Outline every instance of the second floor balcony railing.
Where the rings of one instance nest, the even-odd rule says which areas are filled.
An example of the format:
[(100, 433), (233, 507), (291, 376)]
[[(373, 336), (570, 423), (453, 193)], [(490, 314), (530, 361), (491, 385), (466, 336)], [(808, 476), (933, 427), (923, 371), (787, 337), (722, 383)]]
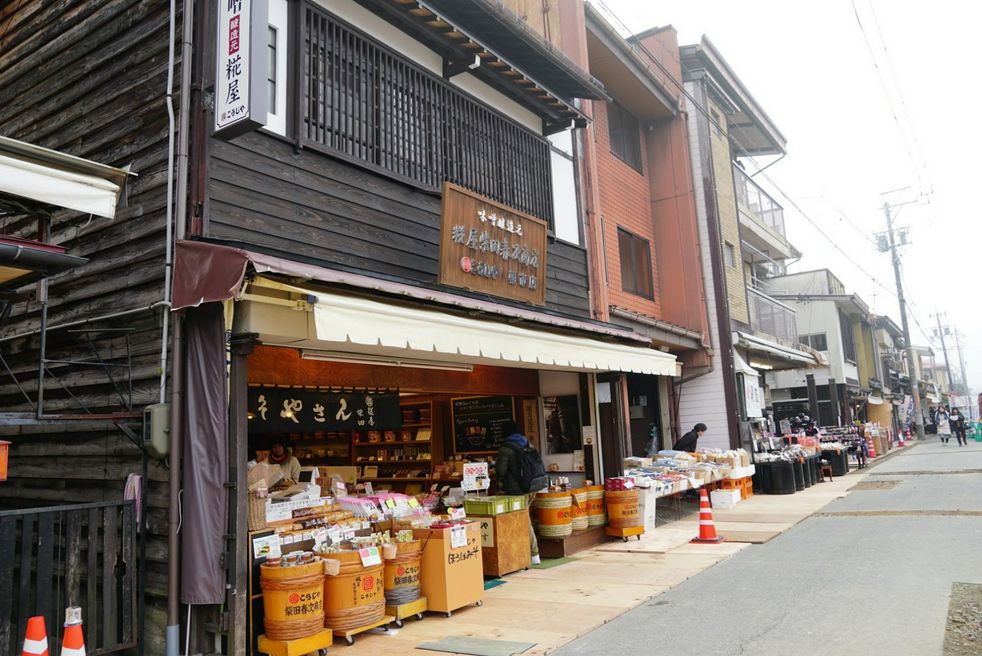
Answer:
[(300, 84), (303, 109), (300, 124), (302, 145), (348, 159), (431, 192), (440, 190), (444, 181), (453, 182), (551, 223), (553, 211), (549, 141), (470, 96), (448, 82), (311, 4), (306, 4), (302, 28), (303, 57)]
[(734, 167), (734, 178), (739, 206), (743, 209), (760, 223), (769, 228), (783, 238), (786, 237), (783, 210), (782, 206), (778, 204), (738, 167)]
[(797, 346), (798, 340), (795, 310), (756, 290), (751, 287), (747, 289), (751, 324), (753, 331), (775, 339), (788, 346)]

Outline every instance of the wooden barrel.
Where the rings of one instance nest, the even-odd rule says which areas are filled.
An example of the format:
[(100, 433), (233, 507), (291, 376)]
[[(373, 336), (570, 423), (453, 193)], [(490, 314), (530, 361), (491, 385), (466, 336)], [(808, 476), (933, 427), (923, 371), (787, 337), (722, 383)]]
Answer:
[(394, 558), (384, 560), (384, 598), (387, 606), (396, 606), (416, 601), (420, 595), (420, 580), (422, 543), (416, 539), (412, 541), (396, 543), (396, 553)]
[(571, 512), (572, 498), (569, 492), (547, 493), (540, 492), (536, 495), (535, 500), (536, 515), (538, 519), (538, 533), (544, 537), (563, 537), (572, 534), (572, 525)]
[(629, 490), (606, 492), (606, 503), (609, 527), (614, 528), (629, 528), (642, 526), (639, 509), (638, 490), (634, 488)]
[(268, 639), (283, 641), (299, 639), (313, 635), (324, 629), (324, 570), (323, 561), (316, 558), (314, 562), (288, 567), (260, 565), (260, 584), (263, 591), (264, 621), (265, 633)]
[(606, 518), (604, 502), (604, 487), (600, 485), (595, 485), (583, 488), (587, 491), (587, 499), (586, 510), (588, 525), (590, 527), (602, 526), (606, 525)]
[(587, 513), (588, 491), (584, 486), (580, 488), (576, 488), (571, 491), (572, 502), (571, 509), (571, 520), (572, 530), (576, 531), (587, 529), (589, 525)]
[(366, 567), (362, 565), (361, 558), (356, 550), (317, 554), (322, 557), (340, 561), (340, 574), (325, 576), (323, 580), (324, 598), (324, 626), (335, 631), (347, 631), (378, 622), (384, 617), (385, 607), (382, 564)]

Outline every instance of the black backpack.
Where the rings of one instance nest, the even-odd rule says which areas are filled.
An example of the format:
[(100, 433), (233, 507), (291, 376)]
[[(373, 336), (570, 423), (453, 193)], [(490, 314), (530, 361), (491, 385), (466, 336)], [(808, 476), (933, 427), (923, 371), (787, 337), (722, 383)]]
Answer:
[(523, 448), (512, 442), (504, 442), (505, 446), (511, 448), (516, 454), (517, 473), (515, 477), (522, 491), (526, 493), (541, 491), (549, 486), (549, 478), (539, 452), (529, 444)]

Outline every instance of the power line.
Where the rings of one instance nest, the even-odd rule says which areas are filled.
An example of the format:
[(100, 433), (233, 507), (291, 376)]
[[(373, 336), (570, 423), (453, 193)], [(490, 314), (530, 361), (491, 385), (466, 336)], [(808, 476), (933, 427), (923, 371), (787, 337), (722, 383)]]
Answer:
[[(750, 153), (738, 142), (730, 140), (731, 144), (736, 146), (738, 150), (758, 168), (758, 173), (792, 205), (797, 212), (823, 236), (830, 245), (838, 251), (861, 273), (872, 280), (872, 282), (886, 291), (896, 297), (896, 291), (880, 282), (861, 265), (857, 262), (833, 239), (769, 176), (763, 172), (763, 168), (754, 156)], [(646, 54), (648, 59), (660, 69), (665, 76), (692, 104), (695, 109), (701, 114), (718, 130), (730, 134), (730, 130), (724, 130), (722, 125), (712, 116), (710, 112), (697, 101), (695, 97), (686, 90), (683, 83), (655, 57), (640, 40), (632, 40), (631, 45)], [(611, 10), (604, 0), (597, 0), (606, 13), (618, 23), (624, 31), (631, 35), (631, 30), (617, 14)]]
[[(933, 192), (933, 186), (929, 184), (925, 185), (925, 177), (926, 167), (915, 156), (910, 142), (913, 141), (916, 150), (917, 142), (908, 113), (907, 115), (910, 137), (905, 131), (897, 112), (894, 100), (889, 91), (887, 83), (877, 60), (871, 43), (858, 11), (855, 0), (851, 0), (855, 18), (861, 33), (890, 113), (897, 127), (902, 144), (914, 169), (922, 195), (926, 186)], [(881, 41), (889, 62), (889, 55), (881, 35)], [(898, 82), (897, 88), (903, 102), (902, 94)], [(906, 103), (902, 104), (906, 111)], [(872, 9), (872, 2), (869, 3)]]

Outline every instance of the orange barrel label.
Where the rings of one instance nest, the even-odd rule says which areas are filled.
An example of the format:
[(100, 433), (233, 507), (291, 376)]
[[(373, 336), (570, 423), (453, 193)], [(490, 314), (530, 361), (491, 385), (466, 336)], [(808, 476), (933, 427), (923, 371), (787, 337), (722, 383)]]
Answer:
[(321, 588), (317, 589), (290, 593), (288, 597), (284, 610), (285, 617), (291, 619), (301, 619), (321, 614), (323, 610), (323, 593)]
[(374, 573), (365, 573), (354, 577), (352, 584), (352, 589), (354, 601), (354, 605), (367, 605), (380, 602), (383, 598), (383, 591), (382, 580)]
[(637, 500), (626, 501), (608, 504), (608, 511), (612, 518), (617, 517), (624, 519), (633, 519), (639, 517), (639, 506)]
[(571, 519), (571, 510), (569, 506), (561, 508), (545, 508), (541, 507), (538, 509), (539, 523), (549, 525), (570, 523)]
[(418, 559), (409, 563), (394, 564), (385, 566), (384, 577), (384, 589), (389, 590), (406, 587), (415, 587), (419, 585), (420, 569), (420, 561)]
[(573, 518), (584, 516), (586, 512), (584, 507), (576, 505), (571, 506), (570, 516)]
[(586, 513), (589, 515), (599, 515), (604, 513), (604, 503), (603, 499), (588, 499), (586, 506)]

